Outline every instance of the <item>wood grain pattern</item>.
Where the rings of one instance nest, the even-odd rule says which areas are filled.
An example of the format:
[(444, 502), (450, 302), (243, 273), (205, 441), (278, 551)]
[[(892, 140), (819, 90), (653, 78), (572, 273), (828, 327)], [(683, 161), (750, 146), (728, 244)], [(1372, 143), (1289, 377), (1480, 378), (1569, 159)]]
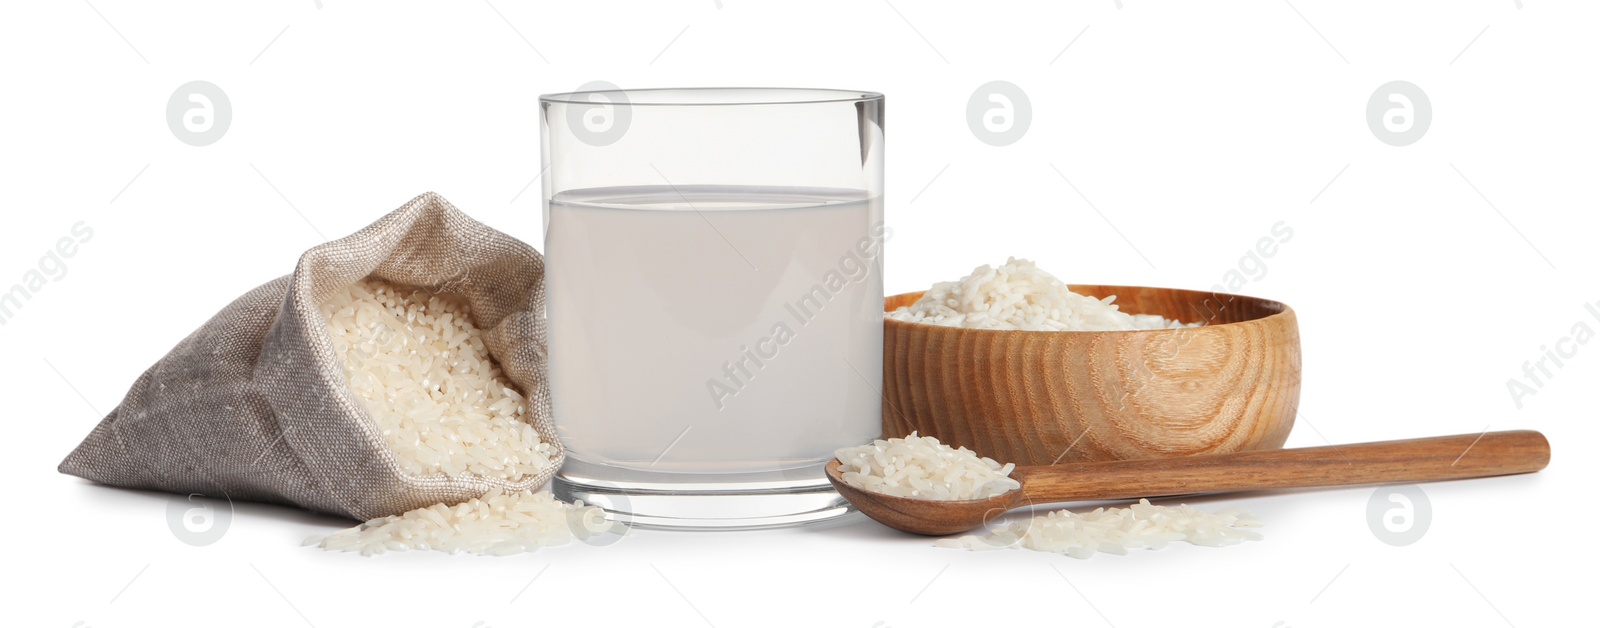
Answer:
[[(1300, 392), (1301, 358), (1295, 312), (1284, 304), (1263, 299), (1174, 289), (1085, 285), (1070, 289), (1097, 298), (1114, 295), (1124, 312), (1156, 314), (1189, 322), (1206, 321), (1205, 327), (1174, 330), (1123, 332), (1034, 332), (963, 329), (885, 320), (883, 433), (896, 438), (915, 431), (1005, 462), (1035, 465), (1182, 456), (1280, 448), (1293, 426)], [(886, 312), (914, 303), (923, 293), (909, 293), (886, 298)]]
[(1017, 468), (1012, 475), (1022, 483), (1025, 499), (1035, 503), (1119, 499), (1252, 490), (1304, 488), (1402, 482), (1426, 482), (1534, 472), (1543, 469), (1551, 458), (1548, 442), (1540, 432), (1521, 430), (1306, 448), (1240, 452), (1226, 455), (1121, 461)]
[(1286, 450), (1254, 451), (1173, 458), (1017, 467), (1012, 474), (1023, 486), (1019, 489), (984, 500), (937, 501), (892, 497), (857, 489), (842, 482), (837, 459), (827, 466), (828, 475), (837, 491), (866, 515), (893, 528), (918, 534), (945, 535), (971, 530), (1013, 508), (1031, 505), (1240, 491), (1449, 480), (1536, 472), (1546, 467), (1550, 458), (1549, 442), (1536, 431), (1510, 431)]

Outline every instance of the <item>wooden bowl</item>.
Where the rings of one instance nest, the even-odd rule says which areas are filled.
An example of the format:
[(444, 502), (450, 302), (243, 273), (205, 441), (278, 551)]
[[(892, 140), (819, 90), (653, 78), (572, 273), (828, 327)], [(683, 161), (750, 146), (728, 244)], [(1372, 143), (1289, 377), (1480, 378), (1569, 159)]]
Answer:
[[(915, 431), (1001, 461), (1029, 465), (1168, 457), (1281, 448), (1294, 424), (1301, 384), (1301, 358), (1296, 315), (1286, 304), (1258, 298), (1163, 288), (1074, 285), (1072, 291), (1098, 298), (1114, 295), (1121, 310), (1207, 324), (1201, 327), (1158, 331), (1064, 332), (1003, 331), (944, 327), (885, 319), (883, 428), (887, 437), (900, 437)], [(923, 296), (919, 291), (886, 298), (886, 312), (911, 304)]]

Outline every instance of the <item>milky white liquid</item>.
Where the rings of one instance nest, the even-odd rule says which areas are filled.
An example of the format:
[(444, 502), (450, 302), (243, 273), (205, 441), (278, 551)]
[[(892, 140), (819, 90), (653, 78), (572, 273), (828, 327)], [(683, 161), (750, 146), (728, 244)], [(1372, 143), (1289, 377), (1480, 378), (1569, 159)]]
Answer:
[(558, 194), (547, 206), (546, 247), (550, 374), (556, 424), (569, 455), (588, 462), (644, 470), (685, 473), (744, 473), (803, 467), (822, 463), (839, 447), (865, 443), (880, 435), (882, 342), (882, 200), (840, 190), (711, 186), (653, 186), (588, 190)]

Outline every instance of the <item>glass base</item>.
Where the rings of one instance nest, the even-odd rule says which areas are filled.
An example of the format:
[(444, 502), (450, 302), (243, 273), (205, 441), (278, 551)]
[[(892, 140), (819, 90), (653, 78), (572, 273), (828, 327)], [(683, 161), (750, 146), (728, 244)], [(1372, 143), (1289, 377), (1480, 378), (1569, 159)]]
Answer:
[(853, 509), (832, 487), (825, 476), (823, 464), (797, 469), (761, 473), (719, 474), (656, 473), (596, 465), (569, 457), (552, 483), (555, 496), (566, 501), (578, 500), (604, 508), (611, 519), (639, 528), (685, 530), (739, 530), (784, 527), (826, 521), (849, 514)]

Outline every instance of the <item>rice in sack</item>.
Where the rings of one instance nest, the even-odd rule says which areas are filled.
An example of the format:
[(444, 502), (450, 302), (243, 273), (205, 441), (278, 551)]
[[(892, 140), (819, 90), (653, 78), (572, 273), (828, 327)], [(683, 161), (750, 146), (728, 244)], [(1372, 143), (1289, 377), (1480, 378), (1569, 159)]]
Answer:
[(293, 273), (252, 290), (222, 310), (143, 374), (122, 401), (60, 465), (60, 471), (107, 485), (287, 504), (361, 520), (392, 516), (441, 503), (458, 504), (495, 490), (514, 495), (545, 485), (565, 458), (551, 422), (546, 370), (542, 258), (529, 245), (472, 220), (435, 194), (427, 193), (351, 236), (314, 247), (302, 255)]

